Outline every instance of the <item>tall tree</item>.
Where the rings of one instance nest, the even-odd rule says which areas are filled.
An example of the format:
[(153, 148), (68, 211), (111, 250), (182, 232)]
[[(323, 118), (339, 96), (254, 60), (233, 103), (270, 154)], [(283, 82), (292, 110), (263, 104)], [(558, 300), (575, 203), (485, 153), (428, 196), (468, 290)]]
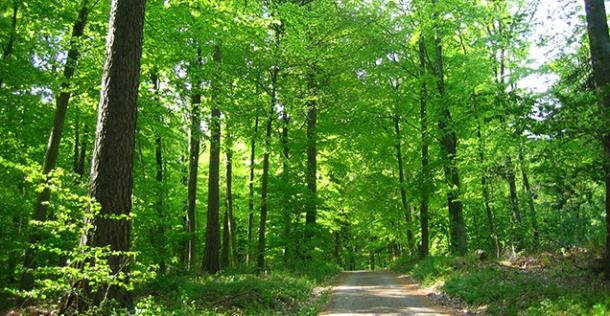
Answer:
[[(63, 76), (58, 97), (56, 99), (56, 104), (53, 125), (47, 146), (43, 164), (44, 186), (42, 191), (38, 195), (35, 203), (33, 217), (34, 221), (45, 221), (47, 218), (47, 213), (51, 190), (46, 184), (49, 179), (49, 174), (56, 166), (68, 104), (71, 96), (71, 81), (76, 69), (76, 64), (80, 54), (78, 41), (83, 35), (90, 9), (89, 4), (89, 0), (83, 0), (80, 7), (78, 14), (73, 26), (66, 63), (64, 66)], [(24, 258), (24, 273), (22, 274), (20, 287), (24, 290), (31, 290), (34, 284), (33, 275), (31, 269), (36, 268), (34, 248), (27, 248)], [(30, 244), (34, 245), (39, 241), (41, 237), (35, 229), (30, 236)], [(15, 1), (15, 11), (17, 7), (17, 1)], [(15, 35), (11, 34), (11, 38)]]
[[(129, 261), (126, 253), (130, 248), (130, 244), (132, 196), (134, 148), (140, 64), (142, 48), (145, 8), (145, 0), (113, 0), (111, 8), (106, 50), (106, 59), (102, 79), (102, 89), (98, 110), (98, 118), (89, 187), (89, 195), (100, 207), (99, 212), (92, 218), (92, 223), (85, 223), (86, 228), (81, 238), (81, 245), (95, 248), (108, 246), (113, 253), (108, 257), (108, 264), (113, 275), (129, 274)], [(105, 286), (93, 292), (85, 279), (76, 284), (84, 289), (83, 297), (72, 295), (66, 301), (66, 306), (73, 306), (82, 311), (89, 304), (97, 305), (106, 300), (116, 300), (121, 306), (130, 307), (132, 303), (131, 295), (126, 287), (114, 284)]]
[[(220, 99), (219, 90), (220, 83), (219, 80), (219, 74), (217, 73), (214, 91), (213, 101), (211, 104), (210, 133), (210, 147), (208, 193), (208, 208), (206, 230), (206, 240), (203, 266), (203, 270), (212, 274), (217, 272), (220, 268), (219, 258), (220, 244), (219, 211), (219, 176), (220, 162), (221, 114), (219, 106)], [(221, 49), (219, 45), (214, 45), (213, 59), (217, 67), (222, 61)]]
[[(436, 59), (437, 85), (441, 110), (441, 116), (438, 125), (442, 133), (441, 146), (443, 158), (445, 177), (447, 185), (447, 202), (449, 211), (450, 223), (450, 234), (451, 252), (455, 254), (464, 255), (467, 250), (466, 231), (463, 213), (463, 206), (460, 197), (460, 182), (459, 173), (456, 162), (457, 148), (457, 137), (449, 107), (445, 84), (443, 52), (440, 27), (438, 24), (438, 11), (435, 15), (436, 22), (435, 25), (435, 43)], [(438, 7), (438, 0), (433, 0), (434, 7)]]
[(431, 180), (429, 170), (428, 137), (427, 98), (427, 87), (425, 79), (426, 69), (426, 61), (427, 55), (426, 51), (425, 40), (422, 35), (419, 41), (419, 61), (420, 91), (419, 95), (420, 107), (421, 152), (421, 172), (420, 187), (421, 191), (420, 210), (420, 224), (421, 236), (420, 257), (426, 257), (429, 253), (429, 184)]
[(606, 220), (606, 257), (605, 261), (606, 277), (610, 278), (610, 132), (608, 129), (610, 122), (610, 41), (607, 17), (604, 0), (585, 0), (585, 7), (592, 67), (600, 105), (602, 117), (602, 131), (601, 140), (603, 144), (604, 150), (603, 168), (605, 173), (605, 198)]
[(197, 59), (192, 66), (191, 102), (190, 117), (189, 140), (188, 174), (187, 191), (187, 201), (185, 221), (186, 231), (188, 235), (186, 241), (185, 250), (184, 265), (187, 271), (191, 271), (194, 262), (195, 252), (195, 244), (196, 238), (195, 234), (196, 228), (196, 219), (195, 215), (197, 194), (197, 180), (199, 161), (201, 139), (201, 118), (200, 114), (201, 98), (201, 79), (199, 73), (202, 62), (201, 52), (199, 48), (197, 50)]
[(411, 227), (412, 223), (412, 217), (410, 208), (407, 199), (407, 195), (405, 173), (403, 164), (401, 132), (400, 125), (400, 117), (398, 111), (398, 106), (396, 106), (393, 118), (394, 130), (396, 138), (396, 144), (395, 146), (396, 150), (397, 166), (399, 175), (399, 179), (401, 202), (405, 216), (405, 219), (407, 227), (407, 242), (411, 255), (416, 255), (414, 234)]

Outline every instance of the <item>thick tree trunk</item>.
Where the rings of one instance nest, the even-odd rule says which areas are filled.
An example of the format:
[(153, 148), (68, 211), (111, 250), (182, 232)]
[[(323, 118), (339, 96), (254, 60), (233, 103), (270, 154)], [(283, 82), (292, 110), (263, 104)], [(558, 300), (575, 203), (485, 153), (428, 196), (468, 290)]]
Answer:
[[(103, 74), (102, 91), (98, 111), (98, 119), (90, 179), (89, 194), (100, 206), (99, 213), (93, 218), (92, 227), (83, 233), (80, 243), (93, 248), (108, 247), (114, 252), (108, 259), (108, 264), (113, 275), (129, 274), (129, 258), (125, 253), (129, 251), (131, 226), (131, 220), (127, 217), (131, 216), (131, 199), (133, 180), (133, 165), (138, 91), (144, 22), (145, 0), (114, 0), (112, 4), (107, 42), (106, 61)], [(106, 300), (116, 300), (120, 306), (130, 307), (132, 303), (130, 294), (125, 287), (107, 284), (95, 292), (91, 292), (86, 280), (81, 280), (80, 287), (85, 289), (82, 297), (71, 297), (66, 302), (66, 306), (74, 306), (79, 310), (88, 307), (89, 303), (97, 305)], [(84, 223), (87, 228), (91, 223)]]
[[(193, 74), (192, 78), (191, 99), (190, 124), (189, 146), (188, 169), (187, 196), (185, 224), (186, 228), (187, 238), (185, 248), (184, 266), (187, 271), (191, 271), (194, 263), (196, 236), (196, 220), (195, 216), (197, 193), (197, 180), (199, 161), (201, 138), (201, 131), (200, 127), (201, 123), (200, 111), (201, 99), (201, 81), (197, 74)], [(202, 63), (200, 50), (198, 52), (197, 68)]]
[(419, 42), (420, 80), (421, 80), (420, 93), (420, 115), (421, 137), (421, 166), (422, 170), (420, 187), (421, 191), (420, 210), (420, 222), (421, 236), (420, 257), (426, 257), (429, 253), (429, 215), (428, 211), (429, 197), (429, 182), (431, 181), (429, 172), (428, 135), (427, 108), (427, 102), (426, 98), (427, 94), (427, 90), (426, 83), (424, 78), (426, 73), (426, 50), (424, 37), (422, 37)]
[(261, 208), (258, 243), (257, 262), (257, 273), (262, 273), (265, 269), (265, 258), (266, 236), (266, 225), (268, 209), (268, 199), (269, 165), (269, 160), (271, 148), (271, 139), (273, 118), (275, 114), (276, 96), (276, 88), (278, 69), (279, 68), (275, 67), (271, 69), (271, 84), (270, 103), (266, 128), (265, 141), (265, 150), (263, 158), (263, 172), (261, 182)]
[(526, 163), (521, 149), (520, 148), (519, 157), (523, 181), (523, 186), (526, 192), (529, 211), (530, 219), (532, 227), (533, 250), (537, 250), (539, 246), (539, 230), (537, 216), (535, 207), (534, 202), (534, 193), (532, 192), (527, 171)]
[[(16, 36), (17, 24), (17, 19), (20, 1), (21, 0), (13, 0), (12, 14), (11, 21), (11, 29), (7, 43), (3, 51), (2, 60), (5, 61), (12, 55), (15, 40)], [(0, 90), (3, 86), (3, 78), (0, 78)]]
[(406, 231), (407, 235), (407, 242), (411, 255), (416, 256), (416, 250), (413, 230), (411, 229), (412, 221), (412, 215), (407, 201), (406, 182), (404, 172), (403, 160), (402, 155), (401, 139), (400, 124), (400, 118), (398, 113), (398, 109), (396, 107), (396, 112), (394, 115), (393, 120), (396, 139), (396, 146), (395, 144), (396, 152), (397, 164), (399, 175), (399, 180), (401, 200), (402, 205), (405, 216), (405, 220), (407, 227)]
[[(84, 0), (81, 5), (77, 18), (73, 26), (71, 36), (70, 45), (65, 66), (59, 95), (56, 99), (56, 105), (53, 126), (49, 138), (44, 159), (42, 172), (44, 176), (45, 185), (42, 191), (38, 194), (34, 209), (33, 219), (37, 221), (45, 221), (47, 218), (47, 211), (51, 192), (49, 187), (46, 186), (46, 182), (49, 181), (49, 174), (56, 166), (68, 103), (71, 95), (70, 82), (74, 74), (79, 56), (78, 40), (82, 37), (86, 25), (89, 12), (88, 4), (88, 0)], [(32, 290), (34, 283), (32, 271), (36, 266), (34, 249), (27, 247), (24, 259), (24, 272), (21, 278), (20, 286), (22, 290)], [(42, 236), (34, 229), (30, 234), (29, 241), (30, 245), (36, 245)], [(15, 1), (15, 11), (17, 7), (17, 1)]]
[[(206, 239), (203, 267), (204, 271), (214, 274), (220, 269), (219, 257), (220, 243), (219, 212), (219, 173), (220, 161), (221, 115), (219, 107), (219, 93), (218, 88), (220, 83), (216, 81), (214, 91), (216, 100), (212, 102), (210, 125), (210, 152), (209, 169), (208, 192), (208, 208), (206, 230)], [(215, 44), (213, 60), (218, 66), (222, 61), (222, 57), (220, 47)]]
[[(306, 215), (306, 227), (305, 231), (306, 235), (306, 242), (310, 241), (314, 234), (317, 214), (317, 136), (316, 132), (317, 118), (317, 103), (314, 99), (307, 102), (307, 127), (306, 136), (307, 140), (306, 145), (307, 158), (306, 175), (306, 181), (308, 193)], [(314, 92), (316, 87), (314, 75), (311, 72), (308, 76), (308, 88), (311, 94)]]
[[(447, 103), (446, 92), (444, 77), (444, 66), (440, 32), (436, 25), (435, 47), (436, 45), (437, 82), (441, 105), (441, 110), (442, 116), (438, 124), (440, 129), (443, 133), (441, 141), (441, 149), (443, 156), (444, 169), (446, 182), (448, 186), (447, 191), (447, 197), (450, 222), (450, 235), (451, 253), (464, 256), (467, 250), (467, 242), (465, 224), (463, 214), (463, 207), (460, 198), (460, 184), (459, 173), (455, 160), (457, 153), (457, 137), (453, 126), (453, 122), (450, 110)], [(437, 5), (437, 0), (433, 0), (433, 4)]]
[(610, 113), (610, 40), (604, 0), (585, 0), (585, 7), (587, 24), (591, 53), (592, 67), (603, 117), (603, 131), (602, 142), (604, 146), (604, 166), (606, 191), (605, 196), (606, 220), (606, 257), (605, 261), (606, 273), (606, 277), (610, 279), (610, 131), (608, 130)]
[(259, 116), (257, 111), (255, 119), (255, 124), (250, 146), (250, 159), (249, 172), (248, 213), (248, 244), (246, 256), (246, 264), (249, 265), (253, 252), (252, 248), (253, 244), (253, 237), (254, 215), (254, 176), (255, 160), (256, 138), (258, 132), (259, 122)]

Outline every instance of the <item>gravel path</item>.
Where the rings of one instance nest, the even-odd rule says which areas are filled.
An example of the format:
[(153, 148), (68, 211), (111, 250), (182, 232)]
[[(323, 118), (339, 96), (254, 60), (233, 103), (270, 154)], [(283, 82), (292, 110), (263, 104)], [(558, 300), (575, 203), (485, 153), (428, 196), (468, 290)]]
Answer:
[(443, 308), (432, 303), (417, 286), (409, 283), (406, 279), (400, 278), (390, 273), (378, 271), (356, 271), (352, 272), (345, 272), (341, 277), (337, 285), (333, 287), (332, 293), (329, 304), (319, 315), (420, 315), (424, 316), (439, 315), (452, 315)]

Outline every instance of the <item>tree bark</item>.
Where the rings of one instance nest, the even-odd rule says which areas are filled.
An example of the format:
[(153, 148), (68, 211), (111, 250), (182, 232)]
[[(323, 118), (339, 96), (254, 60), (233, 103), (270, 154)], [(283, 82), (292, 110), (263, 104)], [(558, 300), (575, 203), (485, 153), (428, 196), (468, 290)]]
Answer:
[(224, 269), (235, 264), (236, 254), (236, 248), (235, 223), (233, 213), (232, 179), (232, 146), (233, 141), (229, 132), (229, 127), (227, 123), (226, 142), (226, 198), (225, 196), (226, 208), (225, 217), (223, 225), (223, 247), (221, 255), (221, 264)]
[(271, 84), (270, 103), (266, 128), (265, 141), (265, 150), (263, 158), (263, 171), (261, 183), (261, 209), (258, 244), (257, 263), (257, 272), (260, 273), (264, 271), (265, 267), (266, 228), (267, 215), (268, 211), (268, 199), (269, 165), (269, 159), (271, 147), (272, 124), (275, 113), (276, 95), (276, 88), (278, 68), (274, 67), (270, 70), (271, 74)]
[[(98, 111), (98, 118), (89, 187), (89, 195), (101, 207), (98, 214), (93, 217), (92, 228), (84, 231), (80, 243), (93, 248), (109, 246), (113, 254), (108, 257), (108, 264), (113, 275), (129, 274), (129, 260), (125, 253), (129, 251), (131, 226), (131, 199), (133, 180), (133, 167), (138, 89), (140, 74), (140, 61), (142, 50), (145, 4), (145, 0), (116, 0), (112, 2), (107, 42), (106, 59), (103, 73), (102, 90)], [(106, 300), (116, 300), (120, 306), (129, 308), (132, 304), (131, 295), (125, 287), (105, 284), (99, 291), (91, 292), (86, 280), (82, 280), (79, 285), (84, 288), (84, 297), (73, 297), (65, 302), (67, 306), (74, 306), (79, 310), (88, 307), (89, 302), (96, 306)], [(90, 225), (86, 221), (85, 228)]]
[[(44, 188), (37, 196), (34, 208), (33, 219), (37, 221), (45, 221), (47, 217), (48, 206), (51, 192), (49, 187), (45, 184), (49, 181), (49, 174), (56, 166), (63, 129), (68, 105), (71, 94), (70, 87), (70, 82), (74, 74), (79, 56), (78, 40), (82, 37), (86, 25), (89, 12), (88, 4), (88, 0), (84, 0), (81, 5), (77, 17), (73, 26), (67, 58), (64, 68), (61, 89), (57, 98), (53, 124), (46, 150), (43, 164)], [(20, 282), (20, 288), (23, 290), (32, 290), (34, 283), (32, 271), (36, 266), (35, 252), (33, 248), (27, 247), (24, 259), (24, 270)], [(29, 241), (30, 245), (36, 245), (41, 238), (40, 233), (33, 229), (29, 237)], [(14, 10), (16, 15), (17, 5), (16, 0)], [(5, 49), (5, 56), (7, 56)]]
[[(435, 25), (435, 36), (437, 75), (437, 82), (441, 105), (441, 110), (442, 116), (438, 124), (440, 129), (443, 133), (441, 141), (441, 149), (443, 156), (444, 170), (446, 182), (448, 186), (447, 197), (450, 221), (450, 235), (451, 253), (463, 256), (467, 250), (467, 242), (465, 224), (463, 214), (463, 206), (460, 197), (460, 184), (459, 173), (455, 160), (457, 153), (457, 137), (453, 126), (453, 122), (450, 110), (447, 104), (446, 91), (444, 77), (444, 66), (442, 49), (440, 32), (437, 25)], [(433, 0), (433, 4), (437, 6), (437, 0)], [(437, 19), (439, 14), (435, 14)]]
[[(185, 256), (184, 264), (187, 271), (191, 271), (194, 263), (196, 236), (196, 220), (195, 216), (197, 193), (197, 180), (201, 139), (201, 119), (200, 115), (201, 95), (201, 80), (196, 69), (192, 77), (191, 100), (190, 123), (188, 170), (187, 195), (186, 215), (185, 219), (187, 238), (185, 248)], [(202, 63), (201, 52), (198, 48), (198, 55), (195, 67), (200, 68)]]
[(396, 146), (395, 144), (396, 152), (397, 164), (399, 175), (399, 180), (401, 200), (402, 205), (405, 217), (405, 220), (407, 227), (406, 231), (407, 235), (407, 242), (411, 255), (416, 255), (416, 250), (413, 230), (411, 229), (412, 221), (412, 215), (407, 201), (406, 182), (404, 172), (404, 168), (403, 163), (401, 142), (400, 119), (397, 107), (396, 107), (393, 119), (396, 141)]
[[(282, 196), (283, 212), (283, 231), (284, 253), (283, 259), (286, 264), (293, 253), (293, 247), (294, 243), (290, 238), (292, 230), (292, 220), (290, 204), (290, 192), (284, 191)], [(288, 141), (289, 143), (289, 128), (290, 120), (286, 108), (284, 108), (281, 115), (283, 124), (281, 137), (282, 155), (282, 177), (284, 185), (288, 186), (290, 181), (289, 148)]]
[[(221, 121), (220, 123), (221, 113), (219, 107), (219, 76), (217, 76), (214, 89), (214, 96), (215, 100), (211, 103), (210, 136), (209, 181), (208, 179), (208, 208), (206, 228), (206, 240), (203, 266), (203, 270), (212, 274), (218, 272), (220, 268), (219, 258), (220, 242), (219, 213), (219, 177), (220, 155)], [(213, 57), (214, 61), (217, 66), (222, 62), (221, 50), (219, 45), (215, 45)]]
[(607, 129), (610, 123), (608, 118), (610, 113), (610, 42), (605, 5), (604, 0), (585, 0), (585, 6), (587, 25), (591, 55), (592, 66), (602, 115), (602, 134), (601, 138), (604, 148), (604, 160), (605, 184), (606, 188), (605, 193), (606, 225), (606, 256), (605, 261), (606, 277), (610, 279), (610, 131)]
[(521, 251), (524, 247), (524, 240), (522, 222), (522, 218), (518, 202), (515, 174), (514, 167), (511, 157), (507, 157), (507, 161), (505, 165), (506, 171), (506, 179), (509, 185), (509, 196), (512, 216), (513, 226), (513, 241), (516, 242), (516, 249)]
[(431, 181), (429, 172), (428, 135), (427, 108), (427, 89), (425, 80), (426, 68), (426, 54), (425, 39), (422, 37), (419, 42), (419, 46), (420, 78), (421, 82), (420, 91), (420, 115), (421, 137), (421, 166), (422, 170), (420, 188), (422, 190), (420, 204), (420, 222), (421, 236), (420, 257), (425, 258), (429, 253), (429, 216), (428, 212), (429, 194), (429, 182)]

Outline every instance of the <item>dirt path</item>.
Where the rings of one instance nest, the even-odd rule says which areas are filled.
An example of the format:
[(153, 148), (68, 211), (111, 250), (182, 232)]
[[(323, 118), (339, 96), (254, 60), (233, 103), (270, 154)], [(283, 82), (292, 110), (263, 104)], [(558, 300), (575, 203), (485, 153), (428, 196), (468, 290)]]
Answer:
[(337, 285), (333, 287), (330, 302), (320, 315), (423, 315), (427, 316), (436, 315), (452, 315), (447, 310), (435, 304), (425, 297), (425, 293), (418, 289), (414, 284), (410, 284), (407, 280), (390, 273), (378, 271), (356, 271), (352, 272), (345, 272)]

